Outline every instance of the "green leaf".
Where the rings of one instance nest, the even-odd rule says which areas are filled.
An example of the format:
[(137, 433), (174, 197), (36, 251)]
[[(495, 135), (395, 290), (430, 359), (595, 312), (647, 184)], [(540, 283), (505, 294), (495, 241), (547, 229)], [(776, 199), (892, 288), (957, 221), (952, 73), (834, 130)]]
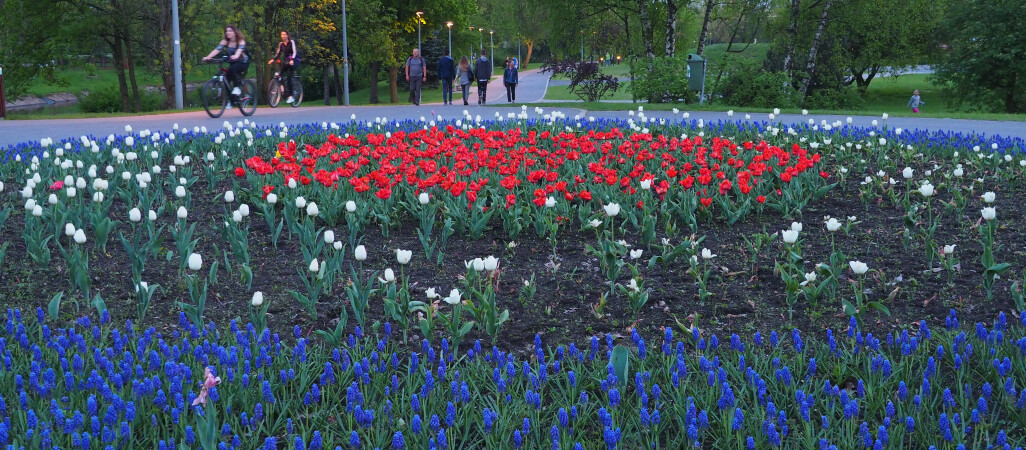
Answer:
[(48, 311), (50, 315), (53, 319), (59, 319), (59, 310), (61, 302), (64, 292), (58, 292), (50, 301), (48, 305)]
[(91, 304), (97, 311), (102, 317), (103, 312), (107, 310), (105, 303), (99, 293), (93, 297)]
[(845, 314), (849, 316), (853, 316), (857, 315), (858, 311), (853, 304), (846, 300), (842, 300), (843, 310)]
[(1008, 270), (1012, 265), (1008, 263), (999, 263), (1001, 264), (996, 264), (989, 267), (985, 270), (989, 273), (1000, 274)]
[(611, 356), (610, 362), (613, 366), (620, 385), (626, 385), (629, 367), (630, 352), (628, 348), (622, 345), (617, 345), (614, 349)]
[(886, 306), (879, 302), (869, 302), (868, 305), (869, 307), (880, 311), (884, 313), (888, 316), (890, 316), (890, 314), (889, 310)]

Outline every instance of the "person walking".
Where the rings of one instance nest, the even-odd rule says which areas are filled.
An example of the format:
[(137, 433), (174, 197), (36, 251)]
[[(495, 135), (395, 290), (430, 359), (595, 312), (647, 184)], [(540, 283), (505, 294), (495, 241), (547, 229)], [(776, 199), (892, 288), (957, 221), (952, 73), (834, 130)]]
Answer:
[(452, 105), (452, 99), (453, 83), (455, 76), (455, 66), (453, 58), (451, 58), (449, 51), (445, 49), (443, 57), (438, 62), (437, 70), (442, 86), (443, 100), (443, 104), (448, 105)]
[(506, 66), (503, 79), (506, 90), (507, 100), (510, 104), (515, 101), (515, 92), (518, 81), (518, 72), (514, 60), (508, 60)]
[(412, 55), (407, 61), (405, 67), (405, 73), (406, 79), (409, 83), (410, 91), (410, 97), (409, 101), (415, 105), (419, 105), (421, 98), (421, 91), (423, 83), (427, 81), (427, 76), (426, 65), (423, 59), (420, 55), (419, 49), (414, 48)]
[(485, 56), (486, 52), (482, 49), (480, 52), (480, 57), (476, 60), (474, 70), (478, 84), (478, 105), (486, 105), (486, 95), (487, 85), (491, 78), (493, 69), (491, 61)]
[(456, 76), (458, 79), (462, 89), (463, 103), (465, 105), (469, 105), (468, 100), (470, 86), (475, 79), (475, 75), (471, 69), (469, 61), (467, 57), (463, 56), (459, 63)]
[(921, 100), (919, 90), (914, 90), (914, 92), (908, 103), (907, 108), (911, 108), (913, 113), (919, 113), (919, 107), (925, 104), (925, 102)]

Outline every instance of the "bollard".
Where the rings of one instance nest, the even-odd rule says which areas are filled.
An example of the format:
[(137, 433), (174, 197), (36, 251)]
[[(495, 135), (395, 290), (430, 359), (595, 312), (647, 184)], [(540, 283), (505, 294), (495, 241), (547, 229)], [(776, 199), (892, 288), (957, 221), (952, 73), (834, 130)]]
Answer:
[(6, 119), (6, 101), (4, 91), (3, 75), (2, 68), (0, 68), (0, 120)]

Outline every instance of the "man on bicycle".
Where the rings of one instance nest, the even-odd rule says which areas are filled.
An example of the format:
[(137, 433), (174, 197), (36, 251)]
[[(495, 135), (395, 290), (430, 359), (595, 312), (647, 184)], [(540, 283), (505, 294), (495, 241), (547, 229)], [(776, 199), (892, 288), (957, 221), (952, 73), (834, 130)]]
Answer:
[(298, 49), (295, 41), (291, 39), (290, 34), (286, 31), (280, 32), (281, 42), (278, 44), (276, 53), (268, 62), (269, 65), (273, 63), (280, 57), (280, 67), (279, 71), (281, 76), (284, 81), (284, 92), (287, 97), (286, 103), (291, 104), (295, 101), (293, 94), (293, 85), (292, 78), (298, 70), (300, 59), (298, 55)]

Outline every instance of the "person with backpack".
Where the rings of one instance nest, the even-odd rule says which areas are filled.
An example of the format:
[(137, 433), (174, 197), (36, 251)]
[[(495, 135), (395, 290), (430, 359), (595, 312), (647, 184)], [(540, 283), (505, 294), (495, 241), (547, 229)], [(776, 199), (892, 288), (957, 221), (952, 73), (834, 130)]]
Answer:
[(287, 97), (286, 102), (288, 105), (294, 103), (293, 90), (293, 77), (298, 70), (300, 59), (298, 55), (298, 48), (294, 39), (292, 40), (288, 31), (281, 31), (281, 40), (278, 44), (276, 53), (268, 62), (269, 65), (273, 63), (280, 58), (280, 67), (279, 72), (283, 80), (284, 93)]
[(486, 52), (482, 49), (480, 52), (480, 57), (476, 60), (474, 70), (478, 84), (478, 105), (486, 105), (486, 95), (487, 85), (491, 78), (493, 69), (491, 61), (485, 56)]
[(470, 86), (475, 79), (475, 75), (471, 69), (469, 61), (467, 57), (463, 56), (460, 61), (458, 67), (456, 77), (459, 81), (462, 89), (463, 101), (463, 105), (469, 105), (468, 100)]
[(223, 38), (219, 43), (216, 48), (203, 58), (203, 62), (209, 62), (215, 57), (219, 55), (222, 51), (229, 56), (230, 63), (227, 76), (228, 81), (233, 88), (231, 92), (232, 97), (241, 95), (241, 85), (243, 73), (247, 71), (249, 66), (250, 58), (249, 52), (246, 48), (246, 41), (244, 36), (234, 25), (227, 25), (224, 30)]
[(515, 101), (515, 92), (518, 81), (518, 70), (516, 67), (515, 60), (508, 60), (506, 66), (503, 79), (506, 90), (507, 100), (510, 104)]
[(439, 78), (442, 85), (443, 100), (443, 104), (448, 105), (452, 105), (452, 99), (453, 83), (456, 71), (454, 61), (448, 50), (445, 50), (443, 57), (439, 60), (437, 69)]
[(410, 102), (416, 105), (420, 105), (422, 84), (427, 81), (427, 74), (425, 61), (421, 58), (419, 49), (415, 48), (412, 53), (412, 56), (406, 61), (405, 70), (406, 79), (409, 83), (410, 89)]

